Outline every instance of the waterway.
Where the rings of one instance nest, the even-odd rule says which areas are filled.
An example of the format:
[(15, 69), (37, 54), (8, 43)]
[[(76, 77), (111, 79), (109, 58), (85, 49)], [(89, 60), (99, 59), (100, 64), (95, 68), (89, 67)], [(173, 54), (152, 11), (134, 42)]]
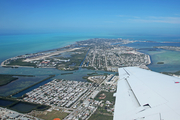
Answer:
[(19, 76), (15, 76), (19, 78), (18, 79), (14, 81), (13, 81), (10, 83), (6, 85), (0, 87), (0, 96), (8, 96), (19, 91), (28, 87), (34, 84), (39, 82), (44, 79), (48, 77), (49, 76), (45, 75), (43, 76), (27, 77)]
[[(77, 41), (85, 40), (91, 38), (121, 38), (125, 39), (127, 38), (131, 40), (149, 40), (162, 42), (165, 41), (171, 41), (175, 42), (179, 41), (179, 37), (171, 38), (173, 37), (166, 37), (140, 36), (134, 36), (105, 34), (97, 35), (93, 34), (89, 35), (82, 34), (72, 34), (66, 33), (68, 34), (62, 33), (64, 34), (48, 34), (16, 35), (10, 35), (0, 36), (1, 43), (0, 46), (0, 52), (1, 56), (0, 59), (0, 63), (6, 59), (20, 55), (30, 53), (34, 53), (47, 50), (63, 47), (70, 44), (74, 43)], [(53, 78), (71, 80), (82, 81), (87, 82), (82, 77), (95, 72), (94, 70), (89, 70), (82, 68), (73, 72), (72, 74), (60, 75), (63, 73), (71, 72), (73, 71), (63, 71), (51, 68), (16, 68), (18, 69), (0, 67), (0, 74), (27, 75), (32, 75), (39, 76), (43, 78), (35, 79), (28, 80), (23, 79), (18, 81), (13, 82), (4, 87), (0, 87), (0, 95), (4, 96), (9, 95), (15, 92), (13, 89), (17, 88), (17, 91), (29, 86), (44, 78), (42, 77), (54, 74), (57, 75)], [(148, 66), (151, 70), (159, 72), (170, 71), (176, 71), (180, 70), (180, 64), (179, 60), (180, 60), (179, 52), (175, 51), (171, 51), (159, 49), (154, 49), (153, 46), (169, 45), (174, 46), (180, 45), (175, 43), (155, 43), (139, 42), (128, 44), (126, 45), (132, 47), (139, 49), (139, 51), (151, 55), (152, 63)], [(16, 93), (17, 97), (24, 94), (30, 90), (34, 89), (52, 80), (50, 79), (47, 80), (32, 87), (17, 94)], [(29, 111), (21, 108), (31, 107), (27, 105), (23, 104), (19, 104), (12, 107), (17, 110), (17, 109), (23, 111)], [(8, 106), (12, 104), (12, 101), (6, 100), (0, 100), (0, 105)], [(109, 73), (110, 74), (114, 74), (114, 72), (96, 71), (99, 74)], [(166, 64), (160, 65), (155, 64), (160, 61), (162, 61)], [(62, 54), (63, 57), (68, 57), (71, 55)], [(35, 107), (32, 105), (32, 109)]]
[(42, 110), (42, 109), (46, 109), (49, 107), (45, 105), (35, 104), (24, 102), (19, 101), (15, 100), (4, 99), (0, 98), (0, 105), (1, 107), (5, 107), (9, 109), (10, 109), (23, 113), (27, 113), (33, 110), (33, 109)]
[(90, 50), (91, 49), (89, 49), (84, 58), (80, 65), (80, 68), (78, 69), (81, 69), (81, 67), (83, 64), (83, 63), (85, 60)]
[(16, 111), (25, 113), (29, 112), (37, 107), (37, 105), (31, 104), (21, 102), (19, 103), (14, 105), (9, 108), (12, 109)]
[[(38, 87), (47, 83), (48, 82), (52, 81), (52, 79), (60, 79), (71, 80), (87, 82), (87, 80), (83, 79), (84, 76), (88, 76), (86, 75), (89, 74), (96, 72), (93, 70), (88, 70), (83, 68), (83, 70), (81, 67), (89, 51), (89, 49), (85, 57), (81, 63), (79, 69), (80, 70), (70, 71), (62, 71), (57, 69), (51, 68), (32, 68), (20, 67), (16, 69), (10, 68), (6, 68), (0, 67), (0, 73), (3, 74), (7, 74), (30, 75), (34, 75), (37, 77), (19, 77), (19, 79), (8, 84), (4, 86), (0, 87), (0, 96), (8, 96), (13, 94), (23, 89), (24, 89), (26, 89), (22, 91), (12, 96), (13, 97), (18, 98), (16, 97), (20, 97), (26, 93)], [(49, 75), (51, 75), (54, 74), (55, 76), (54, 78), (46, 80), (35, 85), (27, 89), (24, 88), (26, 88), (40, 81)], [(107, 74), (116, 74), (113, 72), (99, 71), (95, 71), (100, 75)], [(68, 58), (70, 54), (62, 54), (64, 55)], [(64, 73), (74, 73), (72, 74), (62, 74)]]
[(38, 87), (43, 85), (53, 80), (51, 79), (47, 79), (47, 80), (40, 82), (40, 83), (33, 86), (18, 93), (12, 96), (13, 98), (17, 98), (22, 96), (28, 92), (32, 91), (33, 89), (38, 88)]
[[(165, 49), (152, 48), (155, 46), (175, 46), (180, 47), (180, 43), (170, 43), (154, 42), (134, 42), (136, 43), (132, 43), (128, 44), (122, 46), (126, 46), (131, 47), (138, 49), (138, 51), (146, 54), (150, 55), (151, 59), (151, 64), (147, 66), (153, 71), (160, 72), (173, 72), (180, 71), (180, 61), (179, 63), (180, 57), (180, 51), (164, 50)], [(156, 64), (159, 62), (164, 62), (164, 64)]]
[[(82, 81), (86, 82), (87, 81), (81, 77), (86, 76), (88, 74), (96, 72), (93, 70), (89, 70), (82, 68), (78, 70), (72, 71), (63, 71), (52, 68), (19, 68), (15, 69), (11, 68), (4, 68), (0, 67), (0, 72), (6, 74), (10, 74), (29, 75), (35, 75), (37, 79), (22, 79), (15, 81), (5, 86), (0, 87), (0, 96), (6, 96), (18, 91), (35, 83), (42, 79), (43, 76), (47, 76), (51, 74), (55, 74), (56, 75), (53, 79), (62, 79), (69, 80)], [(127, 46), (132, 47), (138, 49), (138, 51), (142, 52), (151, 56), (151, 59), (152, 63), (148, 66), (151, 70), (159, 72), (170, 72), (168, 71), (175, 72), (179, 70), (180, 70), (180, 64), (179, 59), (180, 61), (180, 55), (179, 57), (180, 52), (178, 51), (162, 50), (164, 49), (153, 48), (153, 46), (165, 46), (169, 45), (174, 46), (180, 46), (180, 44), (178, 43), (167, 43), (147, 42), (134, 42), (136, 43), (131, 43), (124, 46)], [(19, 97), (28, 92), (52, 80), (52, 78), (41, 83), (40, 83), (13, 96), (14, 97)], [(96, 71), (97, 73), (101, 75), (105, 73), (112, 74), (113, 72), (100, 71)], [(63, 73), (71, 73), (69, 72), (73, 72), (73, 74), (68, 74), (60, 75)], [(157, 62), (164, 62), (164, 64), (157, 64)], [(37, 76), (41, 77), (41, 79), (40, 80)], [(87, 52), (86, 57), (88, 53), (89, 52)]]
[[(6, 70), (5, 73), (14, 74), (16, 73), (20, 75), (34, 75), (37, 77), (21, 77), (21, 79), (19, 79), (8, 84), (0, 87), (0, 96), (7, 96), (17, 92), (34, 84), (48, 77), (48, 75), (53, 75), (51, 74), (57, 75), (51, 79), (46, 80), (19, 93), (13, 96), (14, 97), (19, 97), (28, 92), (40, 86), (49, 82), (53, 79), (59, 79), (72, 80), (86, 82), (88, 81), (82, 78), (85, 76), (89, 76), (86, 74), (90, 74), (96, 72), (93, 70), (89, 70), (82, 68), (78, 70), (72, 71), (62, 71), (57, 69), (51, 68), (44, 68), (46, 69), (40, 68), (19, 68), (15, 69), (11, 68), (2, 68)], [(100, 75), (102, 75), (106, 73), (109, 74), (115, 74), (114, 72), (100, 71), (95, 71)], [(60, 75), (63, 73), (72, 73), (73, 71), (73, 74), (68, 74)]]
[(0, 106), (5, 107), (10, 105), (14, 103), (14, 101), (8, 100), (0, 99)]

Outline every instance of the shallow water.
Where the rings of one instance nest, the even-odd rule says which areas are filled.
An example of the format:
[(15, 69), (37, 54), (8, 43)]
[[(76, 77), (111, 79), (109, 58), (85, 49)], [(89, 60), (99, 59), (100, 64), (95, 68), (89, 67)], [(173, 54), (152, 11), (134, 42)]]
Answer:
[[(175, 72), (180, 70), (180, 51), (174, 51), (161, 49), (155, 48), (152, 47), (157, 46), (180, 46), (180, 43), (158, 43), (152, 42), (148, 43), (144, 42), (135, 42), (137, 43), (132, 43), (125, 45), (128, 46), (138, 49), (138, 51), (146, 54), (150, 55), (152, 64), (148, 65), (148, 66), (152, 71), (161, 72)], [(164, 64), (156, 64), (159, 62), (164, 62)]]
[[(166, 50), (163, 50), (159, 51), (152, 51), (146, 52), (151, 55), (152, 63), (149, 65), (148, 66), (151, 70), (159, 72), (175, 72), (180, 70), (180, 51), (172, 51)], [(164, 62), (164, 64), (156, 64), (159, 62)]]
[(48, 77), (49, 76), (42, 76), (30, 77), (26, 77), (18, 76), (19, 79), (16, 80), (11, 82), (11, 83), (8, 84), (0, 87), (0, 96), (7, 96), (17, 92), (34, 84)]
[[(37, 88), (40, 84), (41, 85), (45, 84), (53, 79), (61, 79), (70, 80), (81, 81), (86, 82), (86, 80), (82, 78), (85, 76), (89, 76), (87, 74), (93, 73), (96, 72), (101, 75), (105, 74), (103, 73), (115, 74), (115, 72), (97, 71), (84, 69), (82, 68), (78, 70), (74, 71), (63, 71), (57, 69), (51, 68), (27, 68), (21, 67), (23, 68), (15, 68), (17, 69), (9, 68), (2, 68), (6, 70), (1, 72), (12, 74), (27, 75), (34, 75), (37, 77), (21, 77), (21, 79), (19, 79), (8, 84), (0, 87), (0, 96), (7, 96), (19, 91), (42, 80), (48, 77), (48, 75), (57, 75), (51, 79), (49, 79), (32, 87), (27, 90), (23, 91), (20, 93), (14, 96), (15, 97), (19, 97), (21, 96), (30, 90)], [(61, 73), (71, 73), (73, 72), (73, 74), (69, 74), (61, 75)], [(0, 70), (2, 70), (1, 67)]]

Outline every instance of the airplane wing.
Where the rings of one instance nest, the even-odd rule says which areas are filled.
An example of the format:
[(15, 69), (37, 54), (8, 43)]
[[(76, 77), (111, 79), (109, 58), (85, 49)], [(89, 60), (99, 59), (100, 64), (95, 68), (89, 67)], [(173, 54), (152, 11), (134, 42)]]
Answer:
[(119, 73), (119, 78), (117, 86), (117, 91), (115, 94), (116, 97), (114, 115), (114, 120), (180, 120), (180, 79), (175, 77), (166, 75), (143, 69), (136, 67), (123, 67), (125, 68), (120, 68), (118, 69)]

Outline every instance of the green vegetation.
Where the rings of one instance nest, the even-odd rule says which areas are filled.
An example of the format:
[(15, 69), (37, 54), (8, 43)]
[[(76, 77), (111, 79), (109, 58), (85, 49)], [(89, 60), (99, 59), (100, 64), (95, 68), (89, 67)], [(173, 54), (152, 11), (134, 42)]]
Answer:
[(27, 62), (23, 62), (24, 59), (16, 59), (18, 60), (14, 60), (10, 62), (11, 63), (6, 65), (11, 65), (11, 66), (15, 65), (24, 66), (29, 66), (36, 67), (36, 64), (34, 63)]
[[(57, 65), (57, 69), (64, 70), (75, 70), (79, 69), (79, 67), (84, 59), (88, 51), (88, 48), (87, 50), (85, 49), (82, 49), (73, 51), (75, 54), (72, 54), (70, 58), (70, 61), (66, 62), (63, 62)], [(56, 58), (59, 59), (66, 59), (68, 58), (58, 57)], [(67, 69), (64, 69), (65, 68)]]
[(114, 103), (115, 101), (115, 97), (113, 97), (113, 94), (115, 94), (111, 92), (101, 91), (101, 92), (97, 94), (97, 96), (93, 99), (98, 100), (100, 100), (102, 99), (99, 99), (100, 95), (104, 93), (106, 96), (105, 100), (104, 98), (103, 100), (106, 101), (107, 100)]
[(180, 71), (178, 71), (172, 74), (179, 75), (180, 75)]
[[(51, 78), (55, 77), (55, 75), (48, 75), (50, 76), (46, 78), (30, 86), (26, 88), (22, 89), (19, 91), (11, 95), (12, 96), (17, 94), (29, 88), (31, 88), (31, 87), (40, 83)], [(24, 97), (24, 95), (21, 97), (19, 98), (22, 98)]]
[(0, 74), (0, 86), (6, 85), (7, 84), (13, 81), (18, 79), (18, 77), (16, 76), (20, 76), (31, 77), (35, 77), (33, 75), (10, 75), (4, 74)]
[(157, 64), (164, 64), (164, 62), (157, 62)]
[(0, 86), (6, 85), (6, 84), (10, 83), (10, 82), (18, 79), (18, 77), (14, 77), (11, 75), (0, 75)]
[(43, 114), (39, 114), (34, 117), (36, 117), (46, 120), (53, 120), (55, 118), (60, 118), (61, 120), (65, 118), (65, 117), (69, 114), (61, 111), (52, 110), (54, 111), (48, 112), (45, 114), (41, 113)]
[(176, 71), (178, 72), (162, 72), (163, 74), (170, 75), (174, 75), (172, 74), (176, 75), (180, 75), (180, 71)]
[[(91, 116), (89, 120), (102, 120), (100, 119), (107, 120), (113, 120), (113, 116), (112, 113), (107, 111), (107, 109), (113, 108), (113, 104), (112, 104), (108, 106), (104, 104), (103, 106), (99, 107), (101, 106), (99, 106), (95, 113)], [(113, 97), (113, 93), (109, 92), (102, 91), (99, 93), (98, 94), (95, 98), (95, 100), (100, 100), (98, 101), (103, 100), (104, 102), (104, 103), (108, 100), (109, 101), (112, 103), (113, 103), (115, 102), (115, 98)], [(104, 93), (106, 97), (103, 99), (99, 99), (99, 97)]]
[(69, 72), (71, 73), (61, 73), (61, 75), (73, 74), (73, 72)]
[(106, 115), (97, 113), (96, 112), (88, 119), (91, 120), (113, 120), (113, 116)]
[(83, 76), (82, 78), (86, 80), (88, 81), (86, 82), (91, 82), (91, 83), (93, 82), (88, 79), (89, 76)]

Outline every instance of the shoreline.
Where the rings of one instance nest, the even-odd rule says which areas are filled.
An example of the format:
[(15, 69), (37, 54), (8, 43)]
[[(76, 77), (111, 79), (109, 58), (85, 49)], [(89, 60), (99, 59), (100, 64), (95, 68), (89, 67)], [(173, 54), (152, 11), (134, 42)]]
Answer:
[[(56, 51), (52, 53), (50, 53), (46, 55), (39, 56), (31, 58), (28, 58), (22, 61), (26, 62), (30, 62), (36, 60), (44, 59), (48, 57), (60, 54), (64, 52), (68, 52), (73, 51), (81, 48), (72, 48), (70, 49), (69, 49), (61, 51)], [(8, 59), (7, 59), (2, 62), (1, 63), (1, 67), (22, 67), (35, 68), (31, 66), (27, 66), (13, 65), (6, 65), (5, 62), (7, 62), (9, 60), (15, 58), (13, 57)], [(56, 68), (54, 67), (39, 67), (42, 68)], [(57, 50), (60, 48), (56, 49)]]
[[(36, 85), (40, 84), (40, 83), (52, 78), (56, 76), (54, 75), (48, 75), (50, 76), (46, 78), (30, 86), (20, 90), (21, 91), (18, 91), (8, 96), (13, 96), (11, 97), (15, 96), (15, 95), (20, 93)], [(22, 97), (22, 96), (21, 95), (21, 97)], [(17, 98), (18, 98), (18, 97), (17, 96)]]
[(36, 57), (32, 58), (29, 58), (25, 60), (22, 61), (27, 62), (31, 62), (31, 61), (43, 59), (48, 57), (60, 54), (60, 53), (73, 51), (78, 49), (80, 48), (74, 48), (65, 50), (61, 51), (57, 51), (52, 53), (49, 53), (49, 54)]
[[(50, 53), (44, 51), (40, 53), (45, 53), (45, 54), (38, 56), (35, 55), (36, 53), (34, 53), (33, 52), (34, 56), (33, 55), (31, 56), (30, 55), (32, 54), (32, 53), (30, 54), (29, 55), (30, 56), (29, 58), (28, 56), (25, 60), (22, 60), (28, 62), (30, 61), (44, 59), (44, 58), (53, 56), (54, 57), (53, 55), (62, 54), (60, 53), (71, 51), (76, 49), (80, 49), (78, 48), (72, 48), (74, 47), (70, 45), (68, 46), (56, 49), (53, 49), (54, 51), (48, 50), (45, 51), (50, 51)], [(16, 57), (12, 58), (14, 57), (7, 59), (2, 62), (1, 61), (1, 66), (4, 67), (12, 67), (17, 68), (15, 67), (20, 67), (24, 68), (22, 67), (29, 68), (36, 68), (37, 67), (30, 66), (21, 66), (21, 64), (17, 65), (13, 64), (15, 65), (8, 65), (8, 62), (12, 62), (9, 60), (13, 59), (12, 60), (14, 59), (15, 61)], [(150, 67), (154, 61), (152, 61), (151, 57), (155, 57), (152, 55), (152, 56), (147, 53), (143, 51), (140, 53), (143, 53), (149, 56), (145, 59), (149, 62), (146, 62), (146, 65), (149, 69)], [(37, 66), (38, 69), (39, 68), (57, 68), (55, 67), (48, 67), (44, 66), (46, 67)], [(162, 69), (160, 72), (163, 71)], [(31, 57), (33, 57), (31, 59), (30, 57)], [(60, 50), (58, 51), (55, 50)], [(139, 50), (138, 52), (140, 52)], [(179, 71), (178, 69), (177, 71)]]
[[(67, 47), (55, 49), (57, 51), (55, 51), (48, 53), (44, 51), (45, 52), (38, 53), (34, 53), (22, 55), (11, 58), (4, 60), (1, 64), (2, 67), (9, 67), (16, 68), (20, 67), (33, 68), (57, 68), (52, 66), (50, 67), (45, 66), (43, 67), (38, 67), (36, 63), (34, 66), (30, 65), (26, 66), (26, 65), (24, 66), (20, 64), (21, 65), (8, 65), (11, 61), (16, 60), (22, 59), (22, 62), (26, 62), (29, 63), (29, 62), (31, 63), (33, 61), (44, 60), (42, 59), (48, 58), (52, 56), (55, 56), (65, 52), (68, 52), (76, 50), (81, 49), (80, 47), (76, 48), (72, 47), (72, 45), (70, 45)], [(146, 62), (146, 64), (144, 64), (146, 67), (147, 70), (148, 66), (149, 65), (152, 63), (150, 57), (151, 56), (147, 54), (142, 52), (138, 52), (141, 54), (142, 53), (146, 55), (147, 55)], [(82, 60), (84, 61), (88, 53), (87, 53), (84, 59)], [(81, 65), (79, 67), (83, 66), (82, 65), (82, 62)], [(51, 50), (46, 50), (49, 51)]]
[(7, 59), (5, 60), (1, 63), (2, 68), (3, 67), (5, 67), (8, 66), (3, 63), (5, 62), (9, 59)]
[(153, 62), (151, 62), (151, 57), (152, 56), (148, 55), (148, 61), (149, 61), (148, 65), (149, 65)]

